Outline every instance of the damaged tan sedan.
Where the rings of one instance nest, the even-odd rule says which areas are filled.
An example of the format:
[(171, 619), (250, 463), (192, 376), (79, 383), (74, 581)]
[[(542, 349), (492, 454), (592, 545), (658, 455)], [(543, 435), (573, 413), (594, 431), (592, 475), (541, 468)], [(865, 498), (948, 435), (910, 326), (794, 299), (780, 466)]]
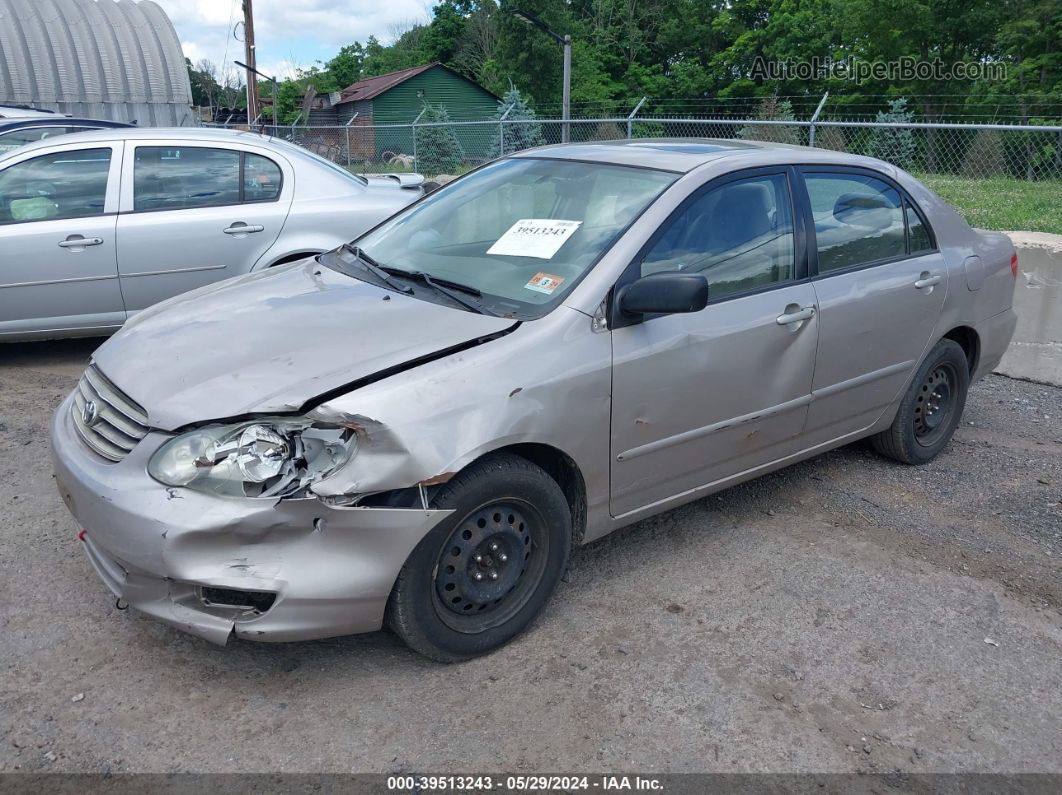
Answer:
[(327, 254), (203, 288), (140, 313), (102, 347), (53, 420), (53, 445), (58, 488), (82, 527), (81, 537), (92, 565), (119, 600), (168, 624), (223, 645), (230, 637), (285, 642), (376, 630), (386, 622), (413, 648), (437, 660), (456, 661), (492, 650), (517, 635), (541, 612), (567, 566), (570, 549), (624, 525), (865, 436), (883, 453), (908, 465), (929, 461), (946, 445), (961, 416), (968, 385), (997, 364), (1013, 332), (1014, 249), (1003, 235), (977, 232), (914, 178), (880, 161), (814, 149), (704, 140), (619, 142), (542, 148), (491, 163), (424, 198), (355, 242)]

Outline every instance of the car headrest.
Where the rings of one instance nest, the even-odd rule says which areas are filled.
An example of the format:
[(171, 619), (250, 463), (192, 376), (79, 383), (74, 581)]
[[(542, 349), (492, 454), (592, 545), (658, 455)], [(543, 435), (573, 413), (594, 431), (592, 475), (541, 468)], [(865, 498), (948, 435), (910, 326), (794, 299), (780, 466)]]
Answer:
[(859, 193), (851, 192), (843, 194), (837, 198), (833, 211), (834, 218), (840, 222), (851, 225), (870, 228), (879, 228), (890, 225), (891, 221), (892, 211), (899, 207), (898, 201), (894, 200), (891, 196), (881, 193)]
[(773, 205), (771, 192), (767, 184), (760, 182), (753, 182), (725, 187), (714, 219), (724, 238), (733, 238), (735, 243), (754, 238), (769, 231), (772, 226), (771, 210)]

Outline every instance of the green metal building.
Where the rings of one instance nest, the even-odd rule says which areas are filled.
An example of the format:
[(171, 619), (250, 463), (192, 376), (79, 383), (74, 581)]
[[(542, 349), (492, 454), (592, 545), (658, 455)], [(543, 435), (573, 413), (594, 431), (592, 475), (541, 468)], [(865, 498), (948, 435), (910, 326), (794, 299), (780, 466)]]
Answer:
[[(483, 120), (491, 117), (497, 110), (499, 98), (479, 85), (442, 64), (432, 63), (369, 78), (353, 84), (344, 89), (335, 105), (336, 123), (342, 125), (351, 124), (352, 148), (362, 156), (376, 158), (388, 153), (412, 155), (413, 151), (413, 135), (410, 126), (427, 104), (444, 107), (453, 121)], [(467, 156), (487, 156), (491, 142), (482, 125), (458, 126), (453, 128)], [(396, 125), (392, 130), (384, 125)]]

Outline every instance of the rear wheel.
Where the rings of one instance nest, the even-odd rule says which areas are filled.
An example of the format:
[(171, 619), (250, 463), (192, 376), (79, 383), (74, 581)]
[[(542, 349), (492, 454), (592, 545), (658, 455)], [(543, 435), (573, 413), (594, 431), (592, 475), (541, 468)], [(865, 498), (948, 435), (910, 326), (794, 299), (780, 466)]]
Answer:
[(906, 464), (921, 464), (932, 460), (949, 441), (961, 418), (969, 385), (969, 372), (967, 359), (961, 347), (953, 340), (943, 339), (937, 343), (921, 365), (903, 399), (893, 423), (888, 429), (871, 438), (871, 442), (876, 452)]
[(387, 615), (390, 626), (411, 648), (433, 659), (449, 663), (493, 651), (524, 630), (544, 608), (567, 564), (571, 540), (571, 514), (559, 485), (539, 467), (513, 454), (499, 454), (483, 459), (445, 484), (432, 500), (432, 508), (455, 511), (421, 541), (402, 568), (389, 600)]

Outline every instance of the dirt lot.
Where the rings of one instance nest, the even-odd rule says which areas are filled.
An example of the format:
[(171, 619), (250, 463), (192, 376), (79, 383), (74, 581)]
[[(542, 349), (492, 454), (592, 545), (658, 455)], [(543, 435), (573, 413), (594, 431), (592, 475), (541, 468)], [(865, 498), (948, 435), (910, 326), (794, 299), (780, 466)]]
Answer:
[(764, 771), (935, 771), (1062, 772), (1062, 390), (993, 377), (974, 387), (961, 429), (943, 456), (927, 467), (912, 470), (884, 462), (862, 446), (850, 447), (637, 525), (576, 552), (571, 572), (544, 617), (528, 635), (488, 658), (449, 668), (418, 658), (388, 634), (279, 646), (234, 642), (223, 650), (116, 607), (75, 541), (76, 526), (55, 493), (48, 461), (47, 418), (83, 368), (93, 341), (0, 346), (0, 771), (373, 771), (377, 772)]

